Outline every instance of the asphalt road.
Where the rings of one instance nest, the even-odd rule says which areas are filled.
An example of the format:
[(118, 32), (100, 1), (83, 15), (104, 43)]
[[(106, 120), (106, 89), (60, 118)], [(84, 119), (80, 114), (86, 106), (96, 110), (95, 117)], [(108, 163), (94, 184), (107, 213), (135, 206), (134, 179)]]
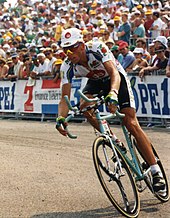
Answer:
[[(16, 218), (20, 217), (25, 218), (80, 218), (97, 217), (101, 218), (110, 217), (122, 217), (111, 204), (104, 193), (97, 178), (93, 164), (91, 151), (92, 143), (95, 137), (93, 130), (88, 124), (70, 124), (71, 131), (79, 136), (76, 140), (69, 139), (58, 134), (54, 127), (54, 123), (49, 122), (45, 122), (6, 120), (0, 120), (0, 176), (1, 180), (0, 185), (0, 217), (7, 218)], [(141, 200), (141, 211), (139, 217), (151, 218), (170, 218), (170, 206), (169, 202), (162, 204), (147, 190), (140, 194)], [(170, 181), (170, 130), (160, 129), (155, 128), (153, 129), (145, 129), (158, 151), (164, 165), (167, 175)], [(120, 128), (116, 125), (113, 130), (117, 134), (120, 132)]]

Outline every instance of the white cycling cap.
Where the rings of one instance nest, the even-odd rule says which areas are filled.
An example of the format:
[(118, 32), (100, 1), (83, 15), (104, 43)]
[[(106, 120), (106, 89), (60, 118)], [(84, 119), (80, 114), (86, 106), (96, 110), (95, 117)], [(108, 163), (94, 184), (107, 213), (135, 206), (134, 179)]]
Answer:
[(61, 47), (68, 47), (73, 45), (77, 43), (78, 42), (83, 42), (83, 38), (82, 31), (76, 28), (71, 28), (64, 30), (61, 35)]

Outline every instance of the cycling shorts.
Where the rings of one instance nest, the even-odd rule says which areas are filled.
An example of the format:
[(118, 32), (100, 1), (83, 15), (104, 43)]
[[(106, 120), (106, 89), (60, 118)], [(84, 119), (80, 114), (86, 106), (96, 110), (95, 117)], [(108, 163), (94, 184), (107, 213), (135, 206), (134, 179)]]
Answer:
[[(118, 99), (120, 110), (128, 107), (135, 108), (135, 103), (133, 94), (130, 83), (129, 79), (127, 77), (120, 73), (121, 79), (120, 87), (119, 90), (118, 95)], [(102, 79), (96, 80), (89, 79), (83, 90), (84, 95), (85, 94), (89, 94), (93, 95), (94, 94), (98, 94), (102, 92), (102, 96), (103, 94), (105, 98), (106, 97), (110, 91), (110, 77), (107, 77)]]

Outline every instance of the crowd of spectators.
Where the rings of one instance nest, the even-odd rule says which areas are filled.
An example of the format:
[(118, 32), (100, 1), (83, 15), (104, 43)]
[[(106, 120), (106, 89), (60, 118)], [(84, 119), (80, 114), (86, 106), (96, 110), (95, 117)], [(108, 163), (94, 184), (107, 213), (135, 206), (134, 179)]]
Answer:
[(115, 57), (122, 65), (128, 73), (138, 72), (142, 79), (146, 73), (161, 69), (167, 69), (167, 76), (170, 77), (170, 59), (168, 62), (170, 45), (170, 2), (165, 0), (160, 1), (150, 0), (137, 1), (113, 0), (84, 0), (80, 1), (76, 0), (19, 0), (13, 7), (9, 2), (7, 7), (5, 4), (0, 4), (0, 79), (15, 81), (18, 79), (35, 79), (41, 77), (51, 77), (55, 83), (60, 76), (60, 67), (63, 61), (66, 56), (60, 46), (60, 38), (63, 29), (74, 27), (81, 29), (83, 36), (85, 42), (100, 40), (104, 42), (109, 48)]

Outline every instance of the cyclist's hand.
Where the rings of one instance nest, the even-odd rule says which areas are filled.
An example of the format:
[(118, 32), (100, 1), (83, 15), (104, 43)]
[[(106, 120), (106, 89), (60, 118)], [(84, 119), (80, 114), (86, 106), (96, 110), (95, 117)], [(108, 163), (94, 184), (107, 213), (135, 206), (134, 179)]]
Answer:
[(65, 136), (67, 136), (67, 130), (66, 132), (65, 128), (68, 124), (65, 120), (65, 118), (61, 116), (60, 115), (57, 119), (56, 117), (56, 128), (60, 133), (61, 134)]
[(109, 111), (114, 114), (119, 107), (117, 94), (114, 92), (110, 92), (105, 98), (105, 102), (108, 107)]

